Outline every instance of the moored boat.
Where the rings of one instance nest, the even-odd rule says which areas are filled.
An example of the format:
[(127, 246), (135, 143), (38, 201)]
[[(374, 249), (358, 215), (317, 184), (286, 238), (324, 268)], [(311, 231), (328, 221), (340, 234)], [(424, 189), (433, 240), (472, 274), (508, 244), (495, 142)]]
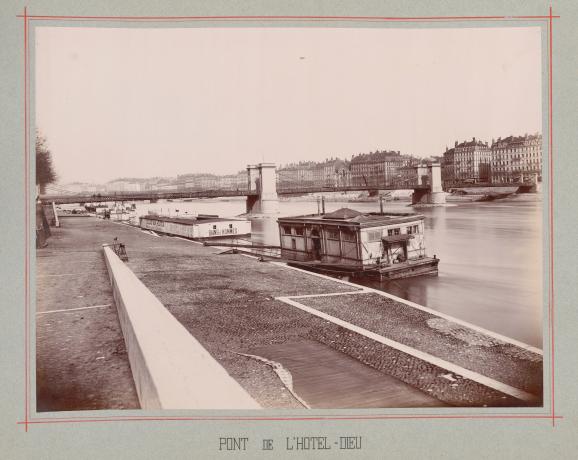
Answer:
[(424, 229), (425, 216), (413, 213), (363, 213), (347, 208), (342, 208), (332, 213), (278, 218), (281, 247), (281, 257), (293, 265), (319, 272), (360, 276), (377, 277), (381, 279), (396, 279), (424, 275), (438, 275), (438, 256), (428, 257), (425, 250)]

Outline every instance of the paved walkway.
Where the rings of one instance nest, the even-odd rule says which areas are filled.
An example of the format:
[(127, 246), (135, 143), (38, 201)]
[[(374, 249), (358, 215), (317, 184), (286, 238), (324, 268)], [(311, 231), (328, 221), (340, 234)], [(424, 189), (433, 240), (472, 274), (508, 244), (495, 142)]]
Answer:
[(408, 307), (376, 293), (369, 292), (355, 295), (338, 295), (329, 297), (310, 297), (298, 300), (300, 303), (348, 322), (401, 344), (431, 355), (448, 362), (519, 389), (538, 395), (542, 394), (542, 356), (533, 352), (459, 325), (424, 311)]
[(342, 353), (320, 343), (311, 341), (298, 341), (264, 347), (252, 350), (252, 354), (280, 363), (291, 375), (295, 393), (312, 408), (391, 408), (414, 407), (437, 407), (448, 406), (439, 400), (395, 378), (378, 371)]
[[(237, 254), (218, 255), (219, 249), (207, 247), (179, 238), (153, 235), (123, 224), (88, 218), (63, 223), (69, 242), (51, 241), (47, 251), (79, 249), (98, 252), (102, 244), (116, 238), (126, 244), (130, 268), (183, 325), (264, 408), (302, 408), (301, 403), (286, 389), (270, 366), (242, 355), (263, 353), (265, 358), (280, 362), (295, 373), (294, 381), (296, 393), (314, 407), (328, 407), (332, 400), (340, 407), (396, 407), (440, 405), (433, 397), (455, 405), (480, 405), (513, 406), (526, 404), (469, 378), (450, 372), (438, 364), (448, 361), (455, 366), (486, 374), (495, 379), (541, 396), (542, 359), (540, 355), (511, 344), (504, 344), (483, 333), (419, 310), (406, 304), (366, 291), (351, 295), (345, 293), (362, 288)], [(106, 288), (95, 289), (85, 280), (85, 288), (91, 300), (83, 303), (56, 302), (56, 309), (110, 304), (110, 299), (99, 298), (97, 292)], [(89, 254), (84, 268), (76, 267), (74, 273), (103, 270), (103, 264), (97, 264), (95, 254)], [(97, 314), (112, 311), (105, 306), (88, 310), (77, 310), (66, 315)], [(381, 343), (355, 332), (355, 328), (367, 330), (383, 339)], [(435, 363), (420, 360), (422, 351), (437, 354)], [(43, 360), (60, 354), (57, 346)], [(117, 321), (110, 321), (115, 334), (120, 332)], [(82, 261), (81, 252), (76, 252), (78, 261)], [(321, 358), (310, 359), (313, 352)], [(417, 352), (411, 356), (402, 350)], [(96, 277), (95, 272), (82, 276)], [(290, 352), (295, 346), (300, 352)]]
[(37, 250), (36, 277), (37, 306), (36, 311), (37, 412), (50, 411), (139, 408), (138, 401), (102, 253), (102, 242), (95, 238), (98, 228), (94, 219), (84, 218), (62, 218), (62, 227), (53, 229), (46, 248)]

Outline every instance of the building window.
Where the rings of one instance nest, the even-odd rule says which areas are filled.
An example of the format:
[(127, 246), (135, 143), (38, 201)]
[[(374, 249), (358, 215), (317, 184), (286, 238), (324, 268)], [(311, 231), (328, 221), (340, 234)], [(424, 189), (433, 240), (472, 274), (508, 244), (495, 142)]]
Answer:
[(381, 230), (375, 230), (373, 231), (369, 231), (367, 232), (368, 236), (368, 241), (371, 242), (380, 241), (381, 239)]
[(342, 237), (343, 241), (347, 241), (354, 242), (356, 241), (356, 234), (355, 232), (346, 230), (347, 231), (342, 231)]
[(327, 239), (338, 240), (339, 240), (339, 231), (337, 230), (327, 230)]

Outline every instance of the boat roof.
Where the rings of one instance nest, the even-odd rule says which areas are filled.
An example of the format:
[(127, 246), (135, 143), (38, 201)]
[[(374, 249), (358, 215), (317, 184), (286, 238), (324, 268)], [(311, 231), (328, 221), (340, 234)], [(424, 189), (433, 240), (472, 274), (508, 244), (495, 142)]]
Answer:
[(237, 221), (238, 222), (246, 222), (246, 219), (227, 218), (223, 218), (215, 216), (207, 217), (202, 216), (192, 217), (172, 217), (149, 214), (140, 217), (145, 219), (176, 223), (186, 225), (196, 225), (208, 223)]
[(322, 225), (348, 225), (366, 227), (377, 227), (401, 223), (420, 221), (426, 218), (422, 215), (411, 212), (404, 213), (400, 212), (396, 213), (392, 212), (383, 213), (364, 213), (348, 208), (341, 208), (331, 213), (323, 214), (314, 214), (279, 218), (277, 222), (281, 223), (298, 222)]

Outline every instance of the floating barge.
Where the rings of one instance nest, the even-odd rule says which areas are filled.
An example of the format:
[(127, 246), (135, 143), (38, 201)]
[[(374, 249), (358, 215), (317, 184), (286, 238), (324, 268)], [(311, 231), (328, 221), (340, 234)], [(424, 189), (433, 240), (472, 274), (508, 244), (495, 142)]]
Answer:
[(322, 273), (374, 277), (381, 279), (397, 279), (423, 275), (437, 275), (439, 260), (436, 256), (430, 257), (426, 256), (424, 237), (424, 216), (413, 213), (363, 213), (347, 208), (343, 208), (331, 213), (278, 218), (282, 259), (288, 260), (289, 264)]
[(195, 217), (170, 217), (153, 214), (139, 217), (139, 226), (144, 229), (151, 230), (155, 232), (160, 233), (194, 239), (199, 239), (250, 235), (251, 231), (251, 222), (245, 219), (223, 218), (216, 215), (206, 215), (200, 214)]

